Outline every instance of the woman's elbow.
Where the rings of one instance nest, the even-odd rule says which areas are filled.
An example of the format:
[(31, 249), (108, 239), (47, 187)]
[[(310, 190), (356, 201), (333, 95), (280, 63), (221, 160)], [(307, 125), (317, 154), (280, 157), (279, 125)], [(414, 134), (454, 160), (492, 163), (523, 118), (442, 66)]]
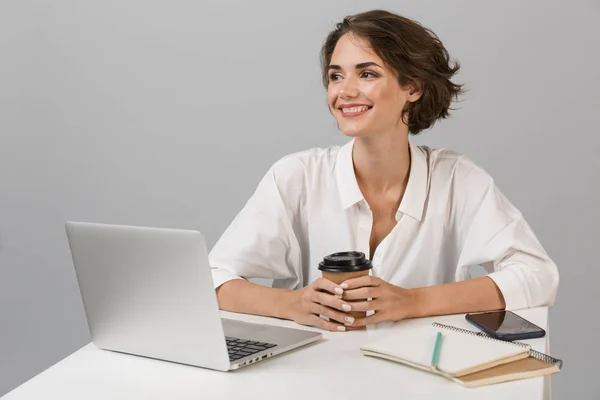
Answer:
[(554, 305), (557, 296), (560, 280), (560, 276), (557, 265), (551, 260), (549, 260), (546, 270), (546, 276), (544, 280), (544, 288), (542, 288), (546, 294), (545, 299), (544, 305), (549, 307)]

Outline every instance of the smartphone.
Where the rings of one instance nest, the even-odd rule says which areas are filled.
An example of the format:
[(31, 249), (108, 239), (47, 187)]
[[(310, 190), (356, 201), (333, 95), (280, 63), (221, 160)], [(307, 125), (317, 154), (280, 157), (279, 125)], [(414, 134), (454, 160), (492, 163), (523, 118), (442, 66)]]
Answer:
[(508, 341), (521, 340), (544, 337), (546, 333), (545, 330), (520, 316), (510, 311), (489, 311), (491, 312), (473, 313), (465, 315), (466, 320), (484, 332), (498, 339)]

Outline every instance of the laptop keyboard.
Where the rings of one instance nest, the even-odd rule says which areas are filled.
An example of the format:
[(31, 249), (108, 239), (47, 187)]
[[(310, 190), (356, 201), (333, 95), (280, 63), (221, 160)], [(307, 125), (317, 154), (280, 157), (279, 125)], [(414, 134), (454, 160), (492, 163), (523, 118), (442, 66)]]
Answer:
[(226, 341), (230, 360), (234, 361), (259, 352), (276, 346), (275, 344), (263, 342), (253, 341), (230, 337), (226, 337)]

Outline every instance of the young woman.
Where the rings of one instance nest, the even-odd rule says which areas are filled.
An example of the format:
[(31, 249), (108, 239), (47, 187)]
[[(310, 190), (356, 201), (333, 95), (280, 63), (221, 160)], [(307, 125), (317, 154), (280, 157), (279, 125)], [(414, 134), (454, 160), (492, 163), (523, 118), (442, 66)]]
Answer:
[[(492, 177), (466, 157), (453, 151), (413, 145), (407, 137), (431, 127), (438, 119), (447, 118), (452, 101), (460, 95), (462, 87), (450, 80), (459, 68), (435, 34), (414, 21), (392, 13), (377, 10), (346, 17), (326, 38), (321, 52), (323, 75), (329, 108), (341, 131), (351, 139), (346, 145), (306, 151), (284, 157), (271, 167), (250, 199), (211, 251), (210, 261), (221, 310), (277, 317), (338, 332), (382, 321), (396, 321), (406, 318), (501, 309), (514, 309), (553, 304), (559, 280), (558, 271), (521, 214), (497, 188)], [(351, 279), (338, 285), (321, 277), (318, 264), (327, 254), (353, 250), (364, 252), (374, 265), (369, 276)], [(475, 264), (485, 267), (489, 275), (471, 280), (467, 269)], [(250, 283), (247, 278), (273, 278), (273, 288)], [(348, 311), (371, 311), (366, 318), (353, 318)], [(347, 302), (368, 297), (369, 301)]]

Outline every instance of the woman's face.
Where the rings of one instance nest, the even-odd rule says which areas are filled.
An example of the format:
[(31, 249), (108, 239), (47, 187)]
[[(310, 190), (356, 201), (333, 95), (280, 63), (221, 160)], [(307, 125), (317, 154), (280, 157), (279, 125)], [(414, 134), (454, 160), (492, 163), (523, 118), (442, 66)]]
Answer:
[(350, 34), (345, 34), (339, 40), (332, 55), (329, 67), (329, 82), (327, 92), (328, 105), (340, 128), (344, 134), (354, 137), (365, 137), (407, 128), (401, 118), (401, 112), (407, 101), (416, 101), (421, 94), (417, 92), (412, 93), (412, 87), (400, 88), (396, 74), (374, 52), (366, 39)]

